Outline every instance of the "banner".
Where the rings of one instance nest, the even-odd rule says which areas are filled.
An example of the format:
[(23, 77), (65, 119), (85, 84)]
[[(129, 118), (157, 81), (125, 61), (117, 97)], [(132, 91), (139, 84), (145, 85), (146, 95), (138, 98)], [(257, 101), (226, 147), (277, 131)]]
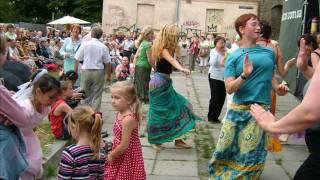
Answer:
[[(298, 50), (297, 41), (300, 36), (301, 36), (303, 16), (303, 4), (304, 0), (286, 0), (284, 1), (283, 2), (283, 11), (281, 19), (281, 26), (280, 31), (279, 42), (283, 55), (283, 60), (286, 61), (292, 58), (296, 57)], [(291, 91), (295, 90), (297, 70), (295, 67), (294, 69), (290, 71), (285, 80), (289, 85)]]

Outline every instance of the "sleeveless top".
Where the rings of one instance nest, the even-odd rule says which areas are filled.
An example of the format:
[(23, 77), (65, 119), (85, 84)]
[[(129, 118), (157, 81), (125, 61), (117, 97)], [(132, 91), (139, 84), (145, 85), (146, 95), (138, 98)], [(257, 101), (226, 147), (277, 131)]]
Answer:
[(171, 74), (172, 72), (173, 67), (172, 66), (168, 61), (162, 58), (161, 57), (160, 61), (157, 62), (156, 67), (156, 72), (167, 74)]
[(66, 103), (64, 99), (60, 99), (54, 103), (51, 107), (51, 111), (49, 115), (49, 119), (51, 127), (52, 132), (55, 136), (57, 138), (61, 138), (63, 134), (64, 127), (63, 126), (63, 120), (66, 114), (65, 113), (61, 113), (63, 114), (57, 116), (53, 114), (55, 113), (54, 112), (59, 105), (63, 103)]

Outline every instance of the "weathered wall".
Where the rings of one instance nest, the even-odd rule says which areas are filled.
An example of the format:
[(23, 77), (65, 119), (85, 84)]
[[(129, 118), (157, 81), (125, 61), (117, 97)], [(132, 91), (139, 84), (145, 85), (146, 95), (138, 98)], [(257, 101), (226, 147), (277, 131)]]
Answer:
[[(179, 26), (183, 25), (184, 28), (191, 28), (201, 30), (201, 33), (215, 30), (215, 33), (224, 33), (228, 36), (234, 36), (235, 32), (233, 24), (236, 18), (243, 13), (258, 13), (258, 4), (259, 0), (192, 0), (192, 3), (188, 3), (184, 0), (180, 0), (179, 17), (178, 22)], [(104, 0), (103, 15), (102, 21), (103, 29), (108, 33), (112, 33), (114, 29), (120, 26), (124, 26), (129, 27), (136, 24), (138, 28), (149, 23), (154, 29), (159, 29), (164, 25), (170, 23), (177, 23), (177, 0)], [(141, 9), (145, 9), (148, 13), (141, 17)], [(149, 6), (140, 7), (138, 6), (144, 4)], [(218, 9), (221, 11), (216, 11), (213, 9)], [(144, 18), (146, 22), (143, 22)]]
[(271, 24), (272, 28), (272, 38), (277, 39), (279, 35), (281, 23), (282, 10), (283, 0), (260, 0), (259, 9), (259, 15), (262, 20), (266, 20), (267, 21)]

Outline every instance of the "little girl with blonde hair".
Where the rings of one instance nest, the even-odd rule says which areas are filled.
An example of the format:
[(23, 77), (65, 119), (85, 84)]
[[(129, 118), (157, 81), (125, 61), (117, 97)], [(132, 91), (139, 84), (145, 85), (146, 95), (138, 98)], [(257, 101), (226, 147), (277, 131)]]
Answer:
[(72, 136), (78, 143), (66, 147), (62, 154), (62, 157), (59, 166), (59, 170), (58, 179), (103, 179), (104, 175), (104, 170), (105, 158), (104, 154), (100, 152), (102, 139), (101, 136), (101, 132), (103, 121), (100, 113), (96, 113), (91, 107), (87, 106), (80, 106), (75, 108), (72, 112), (68, 114), (68, 128)]
[(140, 101), (137, 96), (135, 89), (133, 85), (126, 81), (121, 81), (114, 84), (111, 88), (112, 104), (113, 108), (117, 111), (116, 118), (113, 129), (114, 133), (114, 138), (112, 150), (107, 159), (106, 168), (106, 173), (105, 180), (114, 180), (118, 179), (125, 180), (142, 180), (146, 179), (146, 173), (144, 167), (144, 162), (142, 152), (142, 148), (140, 140), (138, 131), (139, 127), (139, 122), (141, 118), (141, 105)]

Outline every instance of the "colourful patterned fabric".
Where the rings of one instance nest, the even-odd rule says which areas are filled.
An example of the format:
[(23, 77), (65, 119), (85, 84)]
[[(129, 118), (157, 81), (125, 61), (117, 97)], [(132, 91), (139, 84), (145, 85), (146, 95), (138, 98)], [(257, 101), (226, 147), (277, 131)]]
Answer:
[(71, 145), (66, 147), (62, 153), (61, 160), (59, 164), (58, 180), (70, 179), (77, 180), (102, 180), (104, 177), (105, 162), (106, 156), (102, 153), (100, 153), (100, 157), (97, 159), (93, 159), (94, 154), (92, 150), (89, 145)]
[(181, 139), (189, 132), (194, 129), (195, 129), (196, 121), (201, 119), (192, 112), (192, 107), (190, 103), (182, 96), (176, 92), (172, 86), (172, 80), (167, 76), (163, 74), (159, 73), (155, 73), (154, 77), (150, 81), (149, 101), (150, 105), (149, 112), (149, 118), (147, 127), (148, 133), (148, 137), (149, 143), (154, 144), (161, 144), (166, 142), (170, 142), (177, 139)]
[[(232, 104), (228, 111), (222, 127), (217, 145), (215, 151), (209, 164), (209, 168), (210, 178), (215, 180), (230, 179), (259, 179), (260, 176), (264, 168), (267, 151), (267, 135), (258, 125), (250, 113), (250, 105), (242, 105)], [(268, 110), (268, 106), (264, 107)]]

